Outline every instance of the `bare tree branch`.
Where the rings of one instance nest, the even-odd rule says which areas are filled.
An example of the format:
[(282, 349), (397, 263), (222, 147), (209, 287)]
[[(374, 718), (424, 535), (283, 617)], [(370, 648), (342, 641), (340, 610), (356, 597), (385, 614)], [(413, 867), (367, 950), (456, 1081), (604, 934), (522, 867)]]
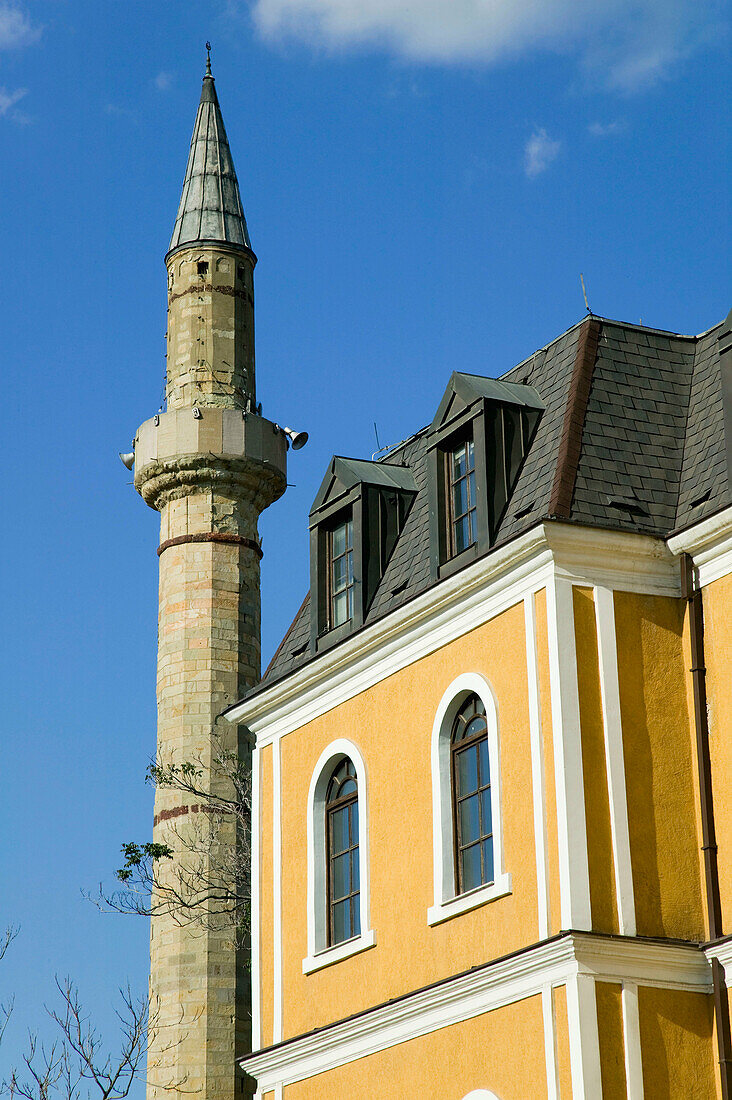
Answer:
[(8, 925), (0, 936), (0, 960), (2, 960), (10, 945), (16, 937), (20, 930), (18, 926)]
[(127, 843), (121, 847), (125, 862), (116, 874), (123, 887), (109, 893), (101, 885), (94, 901), (105, 909), (148, 916), (168, 915), (180, 925), (195, 925), (218, 930), (230, 930), (237, 947), (247, 942), (250, 910), (250, 857), (251, 775), (247, 760), (224, 746), (217, 734), (212, 734), (210, 762), (206, 763), (199, 757), (191, 761), (176, 762), (159, 758), (148, 769), (147, 780), (157, 788), (178, 793), (186, 807), (185, 816), (169, 823), (167, 843)]
[[(128, 987), (120, 992), (122, 1004), (117, 1013), (120, 1024), (119, 1048), (113, 1053), (107, 1052), (100, 1036), (82, 1005), (76, 987), (68, 978), (62, 981), (57, 978), (56, 983), (61, 999), (61, 1009), (46, 1009), (60, 1031), (60, 1039), (48, 1047), (38, 1043), (37, 1035), (29, 1035), (28, 1050), (23, 1059), (25, 1068), (12, 1070), (10, 1078), (0, 1085), (1, 1092), (28, 1100), (80, 1100), (97, 1096), (102, 1100), (124, 1100), (129, 1094), (134, 1082), (144, 1075), (145, 1061), (151, 1046), (155, 1043), (155, 1057), (160, 1058), (175, 1045), (161, 1043), (157, 1008), (151, 1011), (147, 998), (135, 998)], [(171, 1081), (162, 1087), (178, 1095), (184, 1092), (185, 1079)]]
[[(4, 957), (10, 945), (18, 934), (19, 930), (19, 926), (8, 925), (0, 936), (0, 961)], [(14, 1004), (14, 998), (12, 997), (7, 1001), (0, 1004), (0, 1043), (1, 1043), (13, 1010)]]

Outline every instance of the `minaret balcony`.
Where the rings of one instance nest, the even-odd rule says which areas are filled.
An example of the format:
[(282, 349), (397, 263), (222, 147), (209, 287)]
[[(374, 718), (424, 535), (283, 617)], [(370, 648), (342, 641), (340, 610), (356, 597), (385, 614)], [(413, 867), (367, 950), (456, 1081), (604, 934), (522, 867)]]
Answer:
[(151, 507), (159, 510), (167, 500), (210, 488), (225, 488), (227, 484), (252, 497), (257, 510), (261, 510), (282, 495), (286, 485), (287, 439), (281, 428), (272, 422), (251, 412), (210, 406), (180, 408), (159, 414), (143, 423), (138, 430), (134, 443), (134, 485)]

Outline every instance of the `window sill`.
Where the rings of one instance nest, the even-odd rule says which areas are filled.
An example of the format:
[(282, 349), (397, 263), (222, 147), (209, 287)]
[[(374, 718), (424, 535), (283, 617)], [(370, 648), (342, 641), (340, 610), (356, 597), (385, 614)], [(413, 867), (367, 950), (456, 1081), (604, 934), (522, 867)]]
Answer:
[(308, 956), (302, 961), (303, 973), (308, 974), (374, 947), (376, 943), (376, 938), (373, 929), (358, 936)]
[(478, 888), (470, 892), (447, 900), (428, 909), (427, 918), (428, 925), (432, 926), (471, 910), (511, 893), (511, 877), (509, 873), (505, 873), (492, 883)]

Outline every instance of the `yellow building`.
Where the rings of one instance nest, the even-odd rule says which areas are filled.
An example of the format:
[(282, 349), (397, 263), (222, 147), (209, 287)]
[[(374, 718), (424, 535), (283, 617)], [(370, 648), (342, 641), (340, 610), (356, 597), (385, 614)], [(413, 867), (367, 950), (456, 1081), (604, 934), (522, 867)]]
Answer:
[(722, 964), (732, 973), (732, 802), (729, 731), (732, 714), (732, 511), (730, 493), (732, 346), (732, 318), (697, 338), (589, 317), (498, 380), (453, 373), (431, 424), (377, 462), (333, 458), (311, 512), (311, 591), (259, 686), (226, 714), (255, 733), (253, 896), (253, 1054), (243, 1062), (265, 1100), (388, 1097), (394, 1100), (569, 1098), (706, 1098), (729, 1095), (729, 1020)]
[[(430, 424), (375, 462), (334, 456), (310, 512), (311, 591), (260, 682), (258, 514), (285, 489), (286, 437), (255, 403), (252, 252), (211, 72), (206, 74), (168, 266), (169, 304), (168, 408), (141, 426), (134, 445), (135, 485), (162, 519), (160, 550), (159, 746), (183, 759), (211, 754), (210, 732), (223, 712), (231, 749), (253, 734), (251, 1018), (246, 964), (219, 927), (194, 934), (163, 914), (153, 918), (151, 987), (161, 1006), (168, 1052), (155, 1059), (148, 1097), (171, 1096), (171, 1080), (186, 1080), (181, 1093), (232, 1100), (252, 1086), (261, 1100), (432, 1100), (729, 1099), (732, 1093), (726, 972), (732, 975), (732, 774), (729, 733), (732, 716), (732, 316), (697, 338), (589, 316), (499, 379), (453, 373)], [(165, 843), (206, 808), (160, 791), (156, 801), (156, 839)]]

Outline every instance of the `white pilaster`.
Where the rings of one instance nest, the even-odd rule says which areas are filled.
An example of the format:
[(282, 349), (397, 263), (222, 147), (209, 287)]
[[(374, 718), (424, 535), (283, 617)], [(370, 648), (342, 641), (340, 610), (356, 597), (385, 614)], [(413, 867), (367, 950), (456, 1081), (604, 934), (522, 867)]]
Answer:
[(273, 1043), (281, 1042), (283, 1034), (283, 984), (282, 931), (282, 839), (281, 816), (282, 808), (281, 785), (281, 738), (277, 737), (273, 743), (273, 858), (272, 862), (273, 884)]
[(601, 1068), (595, 987), (595, 979), (590, 975), (577, 973), (568, 979), (566, 987), (571, 1071), (573, 1100), (594, 1100), (602, 1097)]
[(536, 638), (535, 594), (531, 593), (524, 598), (526, 649), (532, 777), (534, 835), (536, 859), (539, 940), (548, 938), (550, 926), (550, 902), (547, 867), (547, 839), (544, 764), (540, 701), (540, 693)]
[(557, 1072), (557, 1065), (556, 1028), (553, 987), (547, 984), (541, 991), (544, 1034), (546, 1072), (547, 1078), (547, 1094), (548, 1100), (560, 1100)]
[(261, 880), (260, 874), (261, 846), (261, 751), (255, 747), (252, 754), (252, 804), (251, 827), (251, 995), (252, 1017), (252, 1050), (257, 1051), (261, 1046)]
[(624, 1038), (626, 1084), (628, 1100), (643, 1100), (644, 1094), (638, 998), (638, 985), (632, 982), (623, 982), (622, 989), (622, 1007)]
[(619, 928), (620, 934), (635, 935), (636, 926), (624, 759), (613, 591), (599, 586), (594, 588), (594, 597), (598, 644), (599, 667), (613, 854)]
[(557, 811), (561, 908), (561, 925), (563, 929), (591, 930), (591, 917), (585, 805), (572, 585), (571, 581), (554, 575), (547, 587), (549, 654)]

